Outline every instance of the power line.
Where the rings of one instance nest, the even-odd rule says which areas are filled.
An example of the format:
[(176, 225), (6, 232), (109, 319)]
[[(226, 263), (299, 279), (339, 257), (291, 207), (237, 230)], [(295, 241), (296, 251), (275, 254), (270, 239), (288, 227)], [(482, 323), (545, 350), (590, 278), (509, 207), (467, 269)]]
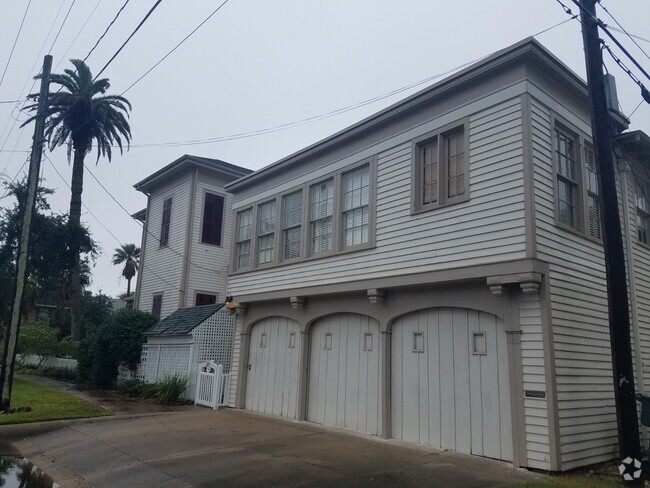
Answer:
[(22, 19), (20, 26), (15, 38), (10, 54), (8, 58), (1, 78), (0, 79), (0, 86), (1, 86), (12, 58), (15, 48), (23, 27), (32, 0), (29, 0)]
[[(82, 202), (83, 206), (87, 211), (122, 247), (124, 244), (111, 230), (107, 228), (101, 220), (90, 210), (86, 204)], [(155, 276), (165, 283), (170, 286), (177, 291), (182, 292), (182, 291), (157, 274), (154, 270), (144, 265), (144, 262), (141, 262), (142, 267), (150, 272)], [(54, 164), (46, 154), (43, 154), (47, 160), (66, 186), (71, 189), (70, 185), (68, 183), (58, 170)], [(101, 253), (110, 259), (111, 257), (105, 253), (100, 249)]]
[(106, 28), (104, 32), (100, 37), (95, 44), (90, 50), (86, 56), (83, 60), (85, 62), (90, 56), (97, 46), (98, 46), (122, 12), (130, 0), (126, 0), (122, 7), (118, 11), (112, 20)]
[(68, 53), (72, 47), (76, 42), (78, 38), (84, 30), (90, 19), (94, 14), (97, 9), (103, 0), (98, 0), (95, 6), (86, 19), (77, 34), (61, 57), (59, 61), (54, 69), (55, 72), (61, 63), (66, 57)]
[(0, 104), (16, 103), (20, 103), (24, 101), (22, 100), (7, 100), (5, 101), (0, 101)]
[(109, 60), (100, 71), (101, 72), (97, 73), (93, 79), (93, 81), (96, 80), (111, 63), (128, 43), (131, 39), (142, 26), (153, 12), (159, 5), (163, 0), (157, 0), (153, 6), (141, 21), (132, 33)]
[(609, 30), (606, 24), (601, 20), (597, 18), (590, 12), (581, 4), (580, 0), (572, 0), (573, 3), (583, 12), (588, 16), (591, 17), (595, 24), (602, 29), (605, 33), (637, 68), (642, 72), (644, 76), (650, 80), (650, 75), (646, 71), (615, 37)]
[(73, 0), (66, 14), (60, 27), (50, 48), (49, 52), (52, 53), (53, 50), (55, 45), (68, 18), (73, 7), (77, 0)]
[(632, 35), (628, 33), (625, 29), (609, 11), (606, 6), (602, 4), (601, 0), (597, 0), (601, 7), (612, 19), (622, 31), (637, 47), (650, 61), (650, 57), (644, 50), (636, 41)]
[(120, 94), (122, 96), (134, 86), (139, 82), (161, 63), (179, 47), (201, 27), (213, 16), (230, 0), (224, 0), (222, 4), (220, 5), (193, 30), (183, 39), (177, 44), (175, 46), (139, 78)]
[(1, 201), (5, 196), (6, 196), (9, 191), (9, 186), (14, 183), (18, 176), (26, 165), (30, 158), (31, 157), (28, 157), (15, 175), (9, 183), (9, 184), (0, 198)]

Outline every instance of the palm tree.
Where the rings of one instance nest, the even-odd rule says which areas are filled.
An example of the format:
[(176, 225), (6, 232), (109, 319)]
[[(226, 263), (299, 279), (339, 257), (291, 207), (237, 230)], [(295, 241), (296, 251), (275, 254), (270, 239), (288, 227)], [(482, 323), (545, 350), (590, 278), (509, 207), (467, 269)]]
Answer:
[(138, 270), (140, 253), (140, 249), (134, 244), (123, 244), (120, 248), (116, 248), (113, 257), (113, 264), (116, 265), (124, 264), (121, 274), (123, 277), (127, 279), (127, 297), (130, 296), (130, 284), (131, 280), (135, 275)]
[[(49, 92), (46, 112), (45, 135), (50, 151), (61, 145), (67, 145), (68, 161), (74, 151), (69, 219), (71, 235), (77, 235), (81, 226), (81, 197), (83, 189), (84, 160), (95, 144), (97, 151), (97, 164), (100, 157), (104, 156), (111, 160), (112, 148), (116, 144), (123, 152), (122, 137), (128, 148), (131, 138), (130, 127), (127, 120), (131, 106), (130, 102), (122, 96), (105, 94), (110, 86), (109, 79), (95, 80), (88, 66), (81, 60), (72, 60), (75, 70), (66, 69), (63, 74), (51, 74), (50, 83), (60, 85), (59, 91)], [(72, 253), (76, 258), (71, 271), (71, 336), (79, 340), (81, 331), (81, 295), (79, 246), (75, 244), (71, 248)], [(27, 107), (35, 115), (37, 108), (37, 102)], [(23, 125), (35, 120), (36, 116), (32, 115)], [(33, 94), (29, 97), (34, 100), (38, 99), (38, 94)]]

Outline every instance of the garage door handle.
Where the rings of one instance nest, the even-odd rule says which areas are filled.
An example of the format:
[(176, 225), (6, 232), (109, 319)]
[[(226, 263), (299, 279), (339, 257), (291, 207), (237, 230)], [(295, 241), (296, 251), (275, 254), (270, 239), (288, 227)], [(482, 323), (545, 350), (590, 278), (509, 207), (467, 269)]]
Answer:
[(250, 371), (252, 367), (252, 366), (250, 363), (248, 366), (248, 370)]

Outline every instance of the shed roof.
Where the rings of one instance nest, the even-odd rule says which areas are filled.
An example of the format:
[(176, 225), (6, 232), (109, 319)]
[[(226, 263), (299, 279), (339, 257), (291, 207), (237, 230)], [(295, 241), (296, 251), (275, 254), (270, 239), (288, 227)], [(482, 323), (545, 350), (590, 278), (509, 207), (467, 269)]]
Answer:
[(210, 305), (198, 306), (178, 310), (174, 312), (147, 331), (144, 335), (154, 336), (177, 335), (187, 335), (196, 327), (222, 308), (225, 304), (214, 304)]

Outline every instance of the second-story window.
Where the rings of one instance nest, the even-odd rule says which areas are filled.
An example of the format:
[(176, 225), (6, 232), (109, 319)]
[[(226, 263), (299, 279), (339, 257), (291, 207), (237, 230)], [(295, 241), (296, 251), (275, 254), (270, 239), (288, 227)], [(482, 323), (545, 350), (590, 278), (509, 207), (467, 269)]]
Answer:
[(303, 194), (301, 190), (282, 197), (282, 231), (283, 259), (288, 260), (300, 257), (301, 253), (301, 245), (302, 241), (301, 236), (302, 230), (303, 204), (302, 206)]
[(160, 319), (162, 305), (162, 301), (163, 295), (161, 294), (157, 294), (153, 295), (152, 305), (152, 309), (151, 314), (155, 317), (159, 319)]
[(251, 248), (252, 220), (252, 209), (248, 209), (238, 213), (237, 217), (236, 240), (236, 265), (237, 269), (247, 268), (250, 266)]
[(207, 193), (205, 195), (204, 204), (202, 224), (201, 241), (203, 243), (211, 244), (221, 246), (223, 220), (224, 200), (223, 196)]
[(170, 226), (171, 216), (172, 202), (172, 198), (164, 199), (163, 206), (163, 211), (161, 224), (160, 237), (160, 247), (167, 246), (169, 241)]
[(274, 258), (275, 224), (276, 226), (276, 202), (272, 201), (258, 206), (258, 227), (257, 231), (258, 247), (258, 264), (264, 264), (273, 262)]
[(413, 140), (412, 156), (414, 191), (412, 205), (412, 210), (416, 212), (432, 209), (465, 201), (469, 198), (467, 144), (467, 123), (451, 125)]
[(333, 215), (333, 205), (334, 199), (333, 192), (334, 188), (332, 179), (314, 185), (310, 189), (310, 201), (311, 207), (310, 218), (311, 252), (315, 254), (330, 251), (332, 247)]
[(555, 128), (555, 153), (557, 164), (557, 182), (558, 194), (557, 198), (558, 212), (558, 218), (561, 223), (573, 228), (578, 229), (578, 180), (576, 156), (577, 154), (577, 142), (575, 137), (560, 128)]
[(586, 146), (585, 151), (587, 199), (587, 230), (589, 236), (597, 239), (601, 239), (601, 217), (599, 197), (599, 177), (594, 154), (593, 148)]
[(649, 189), (649, 185), (636, 181), (636, 202), (637, 224), (637, 232), (638, 240), (646, 245), (650, 245), (650, 206), (648, 193)]
[(369, 242), (369, 205), (370, 183), (370, 174), (369, 167), (367, 165), (343, 175), (342, 189), (343, 197), (342, 207), (343, 217), (343, 242), (345, 247), (353, 246), (363, 244)]

